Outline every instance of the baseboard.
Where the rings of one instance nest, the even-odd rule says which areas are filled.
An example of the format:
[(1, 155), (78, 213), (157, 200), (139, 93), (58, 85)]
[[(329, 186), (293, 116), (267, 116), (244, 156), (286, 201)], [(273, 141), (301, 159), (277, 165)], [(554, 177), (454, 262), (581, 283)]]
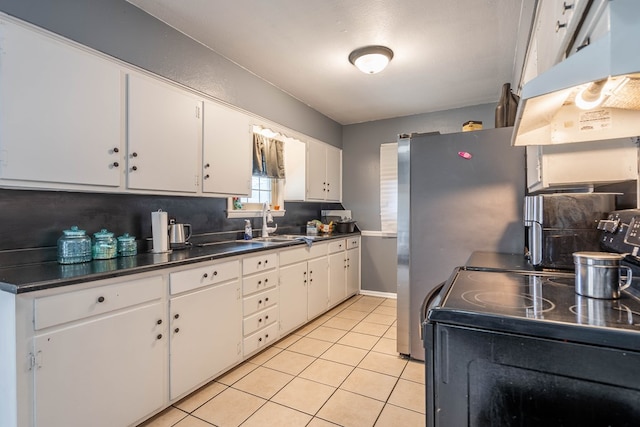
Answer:
[(397, 299), (397, 294), (395, 293), (381, 292), (377, 291), (363, 290), (361, 289), (359, 293), (359, 294), (367, 296), (381, 297), (384, 298)]

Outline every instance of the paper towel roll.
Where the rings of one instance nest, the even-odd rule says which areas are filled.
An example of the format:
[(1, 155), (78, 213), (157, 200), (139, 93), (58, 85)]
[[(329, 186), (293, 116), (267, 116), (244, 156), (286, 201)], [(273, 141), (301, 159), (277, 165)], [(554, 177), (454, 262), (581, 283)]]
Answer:
[(152, 225), (153, 243), (153, 247), (152, 252), (156, 253), (160, 253), (167, 252), (169, 247), (168, 244), (168, 213), (161, 210), (158, 211), (151, 213)]

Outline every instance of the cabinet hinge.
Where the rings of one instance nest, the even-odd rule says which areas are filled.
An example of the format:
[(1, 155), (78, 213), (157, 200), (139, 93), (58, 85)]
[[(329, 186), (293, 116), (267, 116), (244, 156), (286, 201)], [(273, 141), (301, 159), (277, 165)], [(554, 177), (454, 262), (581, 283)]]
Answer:
[(196, 106), (196, 109), (195, 114), (196, 118), (200, 118), (200, 106)]
[(33, 353), (29, 353), (28, 357), (28, 361), (29, 369), (30, 371), (34, 369), (34, 368), (38, 368), (38, 369), (42, 367), (42, 352), (37, 350), (36, 354)]

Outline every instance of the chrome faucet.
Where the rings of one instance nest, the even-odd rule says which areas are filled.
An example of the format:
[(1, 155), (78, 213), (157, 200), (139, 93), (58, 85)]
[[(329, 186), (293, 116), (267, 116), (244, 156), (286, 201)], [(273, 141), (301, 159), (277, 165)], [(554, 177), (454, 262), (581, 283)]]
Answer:
[(268, 227), (266, 223), (273, 223), (274, 221), (267, 203), (265, 202), (262, 209), (262, 237), (268, 237), (270, 232), (271, 234), (277, 230), (277, 223), (275, 227)]

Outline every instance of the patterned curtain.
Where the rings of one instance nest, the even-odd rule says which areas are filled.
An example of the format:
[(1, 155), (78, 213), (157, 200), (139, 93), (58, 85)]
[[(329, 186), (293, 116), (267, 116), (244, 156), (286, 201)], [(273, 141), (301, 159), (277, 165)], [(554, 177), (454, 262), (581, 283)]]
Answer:
[(255, 133), (253, 135), (253, 175), (260, 175), (271, 178), (281, 179), (285, 178), (284, 157), (284, 142)]

